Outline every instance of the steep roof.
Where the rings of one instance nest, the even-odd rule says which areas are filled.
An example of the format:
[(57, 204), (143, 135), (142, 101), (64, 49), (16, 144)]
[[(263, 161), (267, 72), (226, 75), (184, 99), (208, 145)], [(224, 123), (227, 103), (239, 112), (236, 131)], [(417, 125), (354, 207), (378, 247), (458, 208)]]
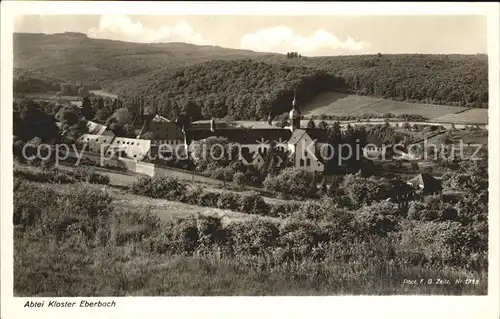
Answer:
[(303, 136), (305, 133), (306, 135), (306, 131), (302, 129), (298, 129), (294, 130), (289, 140), (288, 141), (289, 144), (294, 144), (298, 143)]
[(107, 130), (107, 126), (94, 122), (90, 121), (87, 121), (87, 126), (89, 134), (96, 135), (101, 135)]
[(28, 142), (27, 144), (31, 146), (37, 147), (41, 145), (43, 141), (42, 142), (42, 138), (38, 137), (35, 137), (29, 141)]
[(155, 122), (171, 122), (171, 121), (164, 117), (157, 114), (153, 117), (152, 121)]
[(301, 139), (303, 135), (307, 133), (313, 141), (314, 140), (315, 140), (320, 143), (327, 143), (328, 141), (328, 134), (326, 130), (319, 128), (307, 128), (305, 129), (298, 129), (294, 130), (288, 142), (289, 143), (291, 144), (295, 144)]
[(306, 128), (305, 130), (310, 137), (320, 143), (324, 143), (328, 142), (328, 134), (327, 130), (320, 128)]
[(407, 181), (411, 184), (425, 189), (432, 190), (436, 190), (441, 189), (441, 182), (429, 174), (427, 173), (422, 173)]

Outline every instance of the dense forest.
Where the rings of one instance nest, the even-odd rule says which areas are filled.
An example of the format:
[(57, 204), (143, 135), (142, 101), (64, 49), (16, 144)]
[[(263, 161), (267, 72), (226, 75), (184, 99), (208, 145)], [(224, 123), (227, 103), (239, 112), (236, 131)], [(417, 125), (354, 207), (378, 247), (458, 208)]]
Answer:
[(175, 43), (165, 44), (140, 44), (89, 38), (70, 34), (49, 35), (39, 34), (15, 34), (14, 41), (16, 71), (34, 77), (49, 76), (62, 82), (76, 82), (91, 85), (98, 83), (107, 91), (118, 94), (125, 99), (144, 97), (164, 115), (172, 118), (184, 113), (193, 119), (230, 116), (239, 119), (264, 119), (270, 112), (278, 115), (288, 110), (295, 88), (300, 103), (306, 103), (322, 91), (340, 91), (401, 101), (474, 107), (488, 107), (488, 64), (486, 55), (424, 55), (420, 54), (317, 57), (290, 59), (283, 55)]

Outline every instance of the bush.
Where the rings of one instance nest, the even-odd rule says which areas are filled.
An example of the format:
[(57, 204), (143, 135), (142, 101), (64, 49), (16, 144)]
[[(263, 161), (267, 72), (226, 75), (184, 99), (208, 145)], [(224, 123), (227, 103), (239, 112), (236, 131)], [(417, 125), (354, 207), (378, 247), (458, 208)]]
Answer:
[(220, 246), (224, 246), (228, 240), (228, 235), (227, 231), (222, 227), (221, 217), (199, 215), (196, 217), (199, 243), (203, 248), (209, 248), (214, 245)]
[(249, 214), (256, 214), (265, 215), (269, 214), (269, 207), (262, 197), (256, 194), (251, 194), (249, 195), (244, 195), (242, 199), (241, 200), (240, 207), (240, 211)]
[(398, 214), (398, 206), (389, 201), (377, 203), (368, 206), (364, 206), (359, 211), (354, 214), (355, 228), (359, 231), (358, 235), (362, 236), (372, 234), (381, 236), (385, 236), (389, 233), (397, 230), (398, 220), (397, 216)]
[(12, 174), (16, 177), (21, 177), (24, 179), (35, 182), (48, 183), (58, 183), (65, 184), (72, 183), (76, 182), (75, 178), (70, 175), (66, 173), (57, 171), (58, 170), (53, 168), (51, 169), (47, 169), (43, 170), (31, 168), (15, 168)]
[(270, 209), (269, 216), (275, 217), (286, 218), (290, 216), (296, 211), (300, 209), (301, 205), (299, 204), (272, 204), (274, 205), (270, 205)]
[(235, 254), (240, 255), (245, 254), (256, 255), (260, 254), (261, 255), (266, 253), (271, 248), (275, 247), (277, 244), (279, 235), (279, 231), (277, 225), (270, 221), (261, 218), (254, 220), (249, 220), (238, 222), (234, 222), (228, 225), (228, 229), (231, 236), (231, 245)]
[(196, 218), (192, 217), (187, 218), (179, 219), (173, 224), (169, 227), (171, 232), (171, 241), (173, 252), (183, 254), (191, 254), (197, 249), (198, 245), (199, 237), (198, 230), (198, 226)]
[(406, 255), (410, 261), (414, 262), (427, 263), (441, 265), (449, 264), (460, 265), (468, 265), (472, 266), (470, 257), (474, 250), (472, 249), (473, 239), (468, 233), (465, 228), (460, 225), (460, 223), (449, 221), (444, 222), (411, 222), (405, 223), (401, 235), (398, 252), (404, 256)]
[(176, 179), (168, 176), (158, 175), (153, 177), (147, 176), (142, 176), (137, 179), (130, 187), (130, 191), (135, 194), (146, 196), (154, 198), (159, 198), (172, 200), (177, 199), (182, 196), (185, 190), (185, 185), (181, 183)]
[(279, 175), (275, 177), (271, 176), (267, 176), (263, 183), (266, 190), (289, 194), (301, 197), (305, 196), (309, 193), (311, 184), (313, 180), (312, 176), (306, 171), (302, 169), (294, 168), (285, 168)]
[(219, 201), (220, 194), (216, 192), (207, 192), (205, 191), (198, 195), (198, 201), (197, 205), (205, 207), (217, 207), (218, 199)]
[(242, 172), (238, 172), (234, 174), (233, 179), (233, 183), (238, 186), (242, 186), (243, 185), (247, 182), (246, 180), (246, 176)]
[(221, 209), (226, 209), (235, 211), (239, 210), (240, 207), (241, 195), (230, 192), (221, 192), (217, 202), (217, 207)]

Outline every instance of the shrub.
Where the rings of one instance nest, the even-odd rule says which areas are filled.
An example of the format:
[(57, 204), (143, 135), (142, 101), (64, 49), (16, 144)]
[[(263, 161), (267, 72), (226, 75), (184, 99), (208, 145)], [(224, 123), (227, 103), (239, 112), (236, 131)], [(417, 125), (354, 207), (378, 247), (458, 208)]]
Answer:
[(217, 207), (221, 209), (238, 210), (239, 210), (240, 207), (241, 195), (230, 192), (221, 192), (217, 202)]
[(28, 180), (39, 182), (55, 183), (68, 184), (75, 183), (76, 179), (70, 174), (72, 173), (62, 172), (59, 171), (55, 168), (48, 168), (41, 170), (37, 169), (31, 170), (32, 169), (25, 170), (19, 174)]
[(389, 233), (395, 231), (398, 223), (397, 215), (398, 213), (398, 209), (396, 205), (389, 201), (383, 201), (385, 202), (376, 203), (369, 206), (364, 206), (357, 212), (354, 215), (355, 226), (358, 231), (360, 236), (371, 234), (382, 236), (385, 236)]
[(457, 265), (464, 265), (471, 264), (469, 258), (473, 252), (472, 239), (463, 226), (456, 222), (447, 221), (445, 222), (413, 222), (405, 223), (401, 234), (401, 238), (397, 252), (404, 256), (408, 256), (408, 259), (413, 262), (437, 264), (442, 265), (451, 263)]
[(233, 179), (233, 183), (238, 186), (244, 185), (246, 182), (246, 176), (242, 172), (238, 172), (234, 174)]
[(223, 227), (220, 217), (199, 215), (196, 217), (199, 243), (203, 248), (208, 248), (213, 245), (224, 245), (228, 239), (228, 235), (226, 231)]
[(252, 255), (263, 254), (270, 248), (275, 247), (278, 241), (279, 233), (277, 225), (271, 221), (260, 218), (255, 220), (249, 220), (238, 222), (234, 222), (228, 225), (229, 231), (231, 235), (232, 245), (233, 251), (237, 254), (248, 254)]
[(290, 216), (302, 206), (299, 204), (272, 204), (274, 205), (270, 205), (270, 209), (269, 216), (276, 217), (285, 218)]
[(180, 201), (194, 205), (198, 204), (199, 198), (202, 194), (204, 192), (202, 188), (198, 186), (188, 186), (190, 187), (186, 187), (184, 192), (183, 192), (179, 198)]
[(96, 184), (107, 185), (110, 183), (110, 179), (109, 176), (95, 172), (91, 172), (87, 177), (86, 181), (92, 184)]
[(316, 228), (312, 223), (300, 221), (286, 220), (281, 226), (279, 230), (280, 233), (279, 242), (280, 247), (284, 250), (284, 258), (289, 259), (301, 259), (311, 255), (312, 250), (318, 243), (318, 237), (316, 232)]
[(93, 184), (100, 184), (107, 185), (110, 183), (110, 179), (108, 175), (101, 174), (97, 172), (92, 168), (91, 167), (79, 166), (72, 174), (77, 180), (84, 181)]
[(198, 200), (197, 204), (200, 206), (209, 207), (217, 207), (218, 199), (219, 201), (220, 194), (216, 192), (207, 192), (205, 191), (198, 195)]
[(267, 215), (269, 212), (269, 207), (262, 197), (254, 193), (249, 195), (244, 195), (242, 199), (241, 200), (240, 207), (240, 211), (249, 214), (254, 214)]
[(130, 187), (130, 191), (135, 194), (146, 196), (154, 198), (160, 198), (172, 200), (177, 199), (181, 196), (185, 189), (185, 185), (181, 183), (176, 179), (168, 176), (160, 175), (152, 177), (146, 176), (142, 176), (137, 179)]
[(286, 193), (302, 197), (306, 196), (310, 190), (310, 188), (312, 181), (312, 177), (306, 170), (295, 168), (285, 168), (279, 175), (275, 177), (271, 176), (267, 176), (262, 185), (268, 190), (282, 193)]
[(179, 219), (174, 222), (170, 227), (166, 227), (171, 231), (171, 241), (173, 252), (183, 254), (191, 254), (195, 251), (198, 246), (198, 242), (199, 238), (197, 220), (193, 217), (189, 217), (187, 218)]

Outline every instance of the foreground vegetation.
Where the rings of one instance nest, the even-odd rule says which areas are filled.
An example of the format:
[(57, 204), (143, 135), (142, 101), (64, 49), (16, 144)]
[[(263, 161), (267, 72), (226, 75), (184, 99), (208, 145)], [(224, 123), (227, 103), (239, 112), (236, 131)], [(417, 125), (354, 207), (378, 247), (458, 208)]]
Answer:
[[(73, 183), (69, 192), (61, 194), (53, 184), (28, 181), (15, 176), (14, 187), (14, 288), (16, 296), (204, 295), (323, 295), (358, 294), (485, 294), (487, 290), (487, 241), (484, 236), (485, 217), (484, 196), (461, 202), (455, 213), (435, 199), (413, 205), (406, 214), (390, 202), (372, 203), (353, 212), (341, 207), (330, 199), (308, 202), (282, 218), (255, 217), (236, 221), (205, 215), (176, 217), (164, 222), (151, 214), (147, 207), (133, 211), (115, 204), (106, 192), (87, 183)], [(175, 191), (180, 186), (172, 179), (165, 178), (156, 180), (140, 179), (130, 191), (154, 197), (175, 199)], [(449, 177), (450, 183), (460, 186), (470, 186), (470, 193), (481, 192), (481, 187), (472, 186), (468, 177), (463, 174)], [(403, 285), (405, 280), (434, 279), (431, 285)], [(455, 280), (474, 280), (473, 284), (456, 284)], [(449, 280), (451, 284), (435, 284), (438, 279)], [(190, 196), (206, 200), (207, 195)]]
[[(474, 107), (488, 107), (488, 88), (487, 55), (369, 55), (287, 59), (285, 55), (181, 44), (139, 44), (89, 38), (81, 34), (46, 35), (42, 34), (16, 34), (14, 38), (16, 79), (15, 88), (20, 92), (39, 92), (42, 87), (53, 88), (55, 80), (62, 83), (78, 79), (78, 83), (97, 88), (102, 87), (125, 98), (148, 98), (151, 105), (155, 99), (161, 114), (173, 119), (183, 113), (193, 119), (230, 116), (240, 119), (261, 119), (271, 113), (277, 115), (289, 110), (293, 92), (296, 88), (299, 101), (306, 103), (324, 91), (340, 91), (401, 101)], [(25, 76), (44, 79), (29, 80)]]

